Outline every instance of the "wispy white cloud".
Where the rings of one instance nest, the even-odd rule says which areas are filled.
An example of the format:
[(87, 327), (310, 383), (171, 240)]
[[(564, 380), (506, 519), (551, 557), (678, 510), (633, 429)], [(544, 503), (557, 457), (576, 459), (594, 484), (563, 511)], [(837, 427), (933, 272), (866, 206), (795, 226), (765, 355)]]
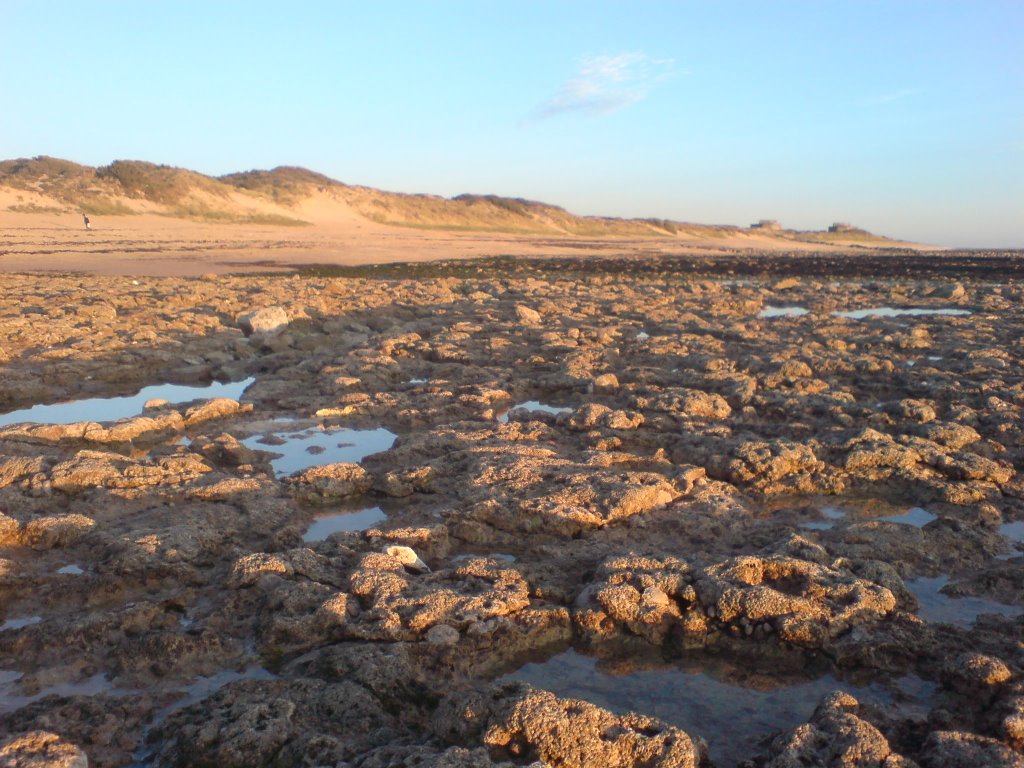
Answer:
[(601, 117), (612, 113), (645, 99), (655, 86), (669, 77), (674, 72), (674, 62), (670, 59), (655, 59), (641, 52), (626, 52), (611, 56), (607, 55), (587, 57), (582, 60), (576, 74), (562, 85), (555, 95), (539, 106), (532, 114), (532, 119), (545, 119), (568, 113), (575, 113), (590, 117)]
[(879, 94), (863, 99), (857, 104), (862, 107), (882, 106), (903, 100), (923, 93), (923, 89), (917, 88), (907, 88), (885, 93)]

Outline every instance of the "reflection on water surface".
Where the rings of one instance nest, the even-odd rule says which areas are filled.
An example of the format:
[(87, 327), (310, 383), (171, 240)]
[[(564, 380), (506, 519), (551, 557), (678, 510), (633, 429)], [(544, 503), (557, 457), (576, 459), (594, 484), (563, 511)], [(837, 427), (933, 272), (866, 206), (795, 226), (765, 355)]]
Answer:
[(866, 681), (858, 685), (826, 672), (814, 678), (800, 673), (774, 676), (757, 663), (738, 664), (708, 653), (671, 663), (651, 660), (646, 668), (635, 666), (633, 657), (621, 671), (615, 662), (601, 661), (569, 650), (542, 663), (529, 663), (502, 680), (519, 680), (563, 697), (578, 698), (620, 714), (632, 711), (658, 718), (687, 732), (690, 736), (707, 739), (713, 764), (726, 767), (765, 751), (768, 738), (807, 721), (822, 698), (835, 690), (847, 691), (863, 703), (889, 704), (899, 702), (903, 710), (923, 714), (936, 686), (911, 675), (891, 680)]

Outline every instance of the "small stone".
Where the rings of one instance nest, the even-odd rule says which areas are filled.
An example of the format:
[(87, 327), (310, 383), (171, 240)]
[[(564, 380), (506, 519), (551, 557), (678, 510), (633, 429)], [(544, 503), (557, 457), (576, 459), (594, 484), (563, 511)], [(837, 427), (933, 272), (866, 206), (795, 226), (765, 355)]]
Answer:
[(963, 285), (959, 283), (953, 283), (935, 288), (930, 294), (932, 297), (956, 301), (963, 299), (966, 295), (966, 291)]
[(634, 411), (612, 411), (604, 415), (603, 419), (604, 425), (610, 429), (623, 430), (630, 430), (635, 429), (644, 423), (644, 418), (642, 414)]
[(607, 373), (598, 376), (593, 379), (591, 386), (593, 392), (599, 394), (609, 394), (618, 391), (620, 385), (616, 376), (611, 373)]
[(238, 318), (238, 323), (243, 332), (247, 336), (272, 333), (286, 326), (289, 322), (286, 311), (281, 306), (273, 306), (260, 309), (243, 315)]
[(443, 624), (433, 625), (426, 633), (425, 636), (427, 643), (434, 645), (442, 645), (449, 646), (457, 644), (460, 638), (460, 634), (458, 630), (448, 625)]
[(498, 627), (498, 621), (494, 619), (483, 621), (475, 621), (470, 624), (466, 631), (468, 636), (475, 637), (479, 637), (493, 633)]
[(1012, 676), (1011, 671), (1001, 659), (991, 656), (974, 652), (967, 652), (959, 655), (947, 663), (943, 677), (949, 685), (961, 688), (966, 691), (973, 691), (983, 687), (999, 685), (1009, 680)]
[(539, 324), (541, 320), (541, 315), (535, 310), (524, 305), (517, 305), (515, 309), (516, 314), (519, 320), (525, 324), (533, 325), (535, 324)]
[(1024, 744), (1024, 712), (1019, 713), (1015, 712), (1008, 715), (1002, 720), (1002, 727), (1007, 739)]
[(428, 573), (431, 569), (427, 565), (416, 553), (413, 549), (407, 546), (399, 545), (391, 545), (384, 548), (383, 552), (387, 555), (398, 559), (407, 570), (414, 573)]
[(650, 609), (667, 607), (670, 603), (670, 598), (664, 591), (657, 587), (653, 586), (645, 588), (641, 596), (641, 605), (645, 608)]

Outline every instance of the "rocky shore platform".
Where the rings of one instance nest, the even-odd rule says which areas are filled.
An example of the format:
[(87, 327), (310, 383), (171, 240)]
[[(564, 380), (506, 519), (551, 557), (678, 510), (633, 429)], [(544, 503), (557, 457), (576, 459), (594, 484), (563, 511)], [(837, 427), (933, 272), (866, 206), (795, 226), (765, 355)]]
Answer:
[(482, 768), (495, 766), (976, 768), (1024, 764), (1024, 255), (960, 252), (943, 254), (505, 259), (189, 278), (0, 274), (0, 766)]

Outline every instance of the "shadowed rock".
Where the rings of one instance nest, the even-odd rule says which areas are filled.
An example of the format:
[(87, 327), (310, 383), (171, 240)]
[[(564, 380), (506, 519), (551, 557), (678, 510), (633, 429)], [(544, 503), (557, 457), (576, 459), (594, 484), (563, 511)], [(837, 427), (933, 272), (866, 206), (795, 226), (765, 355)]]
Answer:
[(765, 768), (803, 768), (807, 766), (828, 766), (836, 768), (915, 768), (916, 764), (893, 750), (885, 736), (875, 727), (857, 715), (859, 707), (857, 700), (848, 694), (838, 692), (826, 698), (817, 709), (809, 722), (778, 738), (771, 744), (772, 756)]
[(701, 763), (705, 746), (681, 730), (650, 717), (636, 714), (616, 715), (581, 700), (560, 698), (549, 692), (535, 690), (519, 683), (495, 687), (470, 697), (456, 696), (442, 703), (434, 717), (433, 727), (441, 736), (452, 741), (474, 741), (478, 738), (491, 748), (517, 761), (538, 760), (545, 765), (556, 764), (571, 768), (599, 765), (609, 768), (633, 768), (640, 765), (655, 768), (697, 768)]

